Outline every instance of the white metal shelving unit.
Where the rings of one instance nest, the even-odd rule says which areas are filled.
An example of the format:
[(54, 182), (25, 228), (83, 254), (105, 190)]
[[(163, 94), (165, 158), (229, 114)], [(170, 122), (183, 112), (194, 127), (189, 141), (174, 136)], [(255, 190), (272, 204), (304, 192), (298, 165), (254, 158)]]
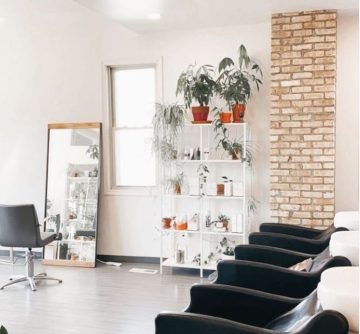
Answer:
[[(243, 191), (242, 196), (229, 196), (219, 195), (215, 196), (205, 195), (189, 195), (186, 191), (179, 195), (166, 193), (161, 186), (161, 216), (174, 216), (179, 212), (187, 212), (187, 218), (190, 219), (189, 211), (193, 213), (198, 213), (199, 221), (199, 231), (169, 229), (161, 229), (161, 240), (160, 271), (163, 272), (163, 267), (188, 268), (199, 269), (201, 278), (204, 270), (216, 270), (216, 262), (203, 264), (209, 253), (214, 250), (214, 244), (218, 242), (219, 238), (227, 237), (239, 244), (247, 243), (247, 238), (250, 228), (250, 224), (247, 214), (247, 202), (250, 188), (246, 161), (223, 159), (222, 150), (215, 151), (216, 144), (215, 133), (213, 129), (213, 124), (187, 124), (184, 128), (181, 143), (182, 148), (189, 146), (195, 149), (200, 148), (201, 155), (200, 160), (184, 160), (181, 156), (170, 169), (171, 174), (184, 171), (186, 175), (198, 176), (197, 168), (202, 164), (206, 165), (210, 171), (209, 178), (212, 182), (221, 180), (221, 175), (225, 174), (243, 183)], [(205, 227), (204, 215), (209, 209), (211, 214), (211, 220), (216, 220), (216, 211), (224, 213), (242, 214), (242, 233), (231, 232), (231, 228), (226, 232), (215, 232)], [(242, 138), (243, 149), (243, 158), (245, 158), (247, 141), (250, 140), (249, 125), (245, 123), (230, 123), (225, 125), (230, 134), (230, 138)], [(180, 243), (185, 247), (185, 263), (175, 263), (174, 253)], [(203, 159), (204, 148), (211, 148), (210, 159)], [(192, 261), (193, 257), (200, 253), (200, 265)], [(159, 175), (165, 175), (164, 171)]]

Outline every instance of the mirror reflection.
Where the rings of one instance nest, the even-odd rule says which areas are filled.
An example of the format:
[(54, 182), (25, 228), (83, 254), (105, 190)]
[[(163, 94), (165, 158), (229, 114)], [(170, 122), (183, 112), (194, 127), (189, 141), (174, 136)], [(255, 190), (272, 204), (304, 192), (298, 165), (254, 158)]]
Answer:
[(48, 134), (48, 161), (47, 172), (45, 232), (58, 231), (62, 233), (62, 240), (54, 242), (45, 247), (43, 264), (94, 267), (96, 259), (97, 219), (100, 159), (100, 144), (101, 128), (99, 123), (85, 123), (83, 124), (50, 124)]

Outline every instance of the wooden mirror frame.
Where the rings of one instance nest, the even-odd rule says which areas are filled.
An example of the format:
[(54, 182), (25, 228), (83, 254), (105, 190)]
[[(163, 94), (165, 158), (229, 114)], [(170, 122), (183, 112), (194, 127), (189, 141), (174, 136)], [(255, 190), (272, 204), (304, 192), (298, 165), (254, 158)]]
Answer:
[[(52, 232), (55, 228), (64, 235), (62, 235), (62, 240), (53, 242), (44, 247), (42, 264), (47, 265), (69, 266), (76, 267), (96, 267), (96, 261), (98, 232), (99, 200), (101, 161), (101, 151), (102, 127), (101, 123), (62, 123), (60, 124), (48, 124), (47, 160), (46, 177), (44, 221), (43, 227), (44, 233), (47, 229)], [(78, 148), (83, 147), (85, 151), (84, 155), (89, 154), (88, 161), (75, 163), (71, 161), (61, 161), (67, 165), (66, 170), (59, 174), (64, 176), (62, 188), (61, 212), (53, 212), (49, 213), (48, 199), (50, 170), (55, 167), (51, 165), (51, 130), (73, 130), (69, 137), (69, 147), (73, 146)], [(86, 151), (86, 145), (72, 145), (75, 139), (74, 135), (75, 131), (80, 129), (99, 129), (98, 143), (91, 144)], [(90, 148), (97, 145), (98, 144), (98, 152), (92, 156)], [(68, 213), (71, 206), (76, 207), (75, 217)], [(86, 215), (88, 206), (93, 211), (90, 220)], [(94, 247), (94, 257), (89, 261), (86, 259), (86, 255), (91, 254)], [(97, 160), (97, 166), (93, 167), (96, 163), (89, 164), (90, 159)], [(64, 259), (64, 251), (60, 252), (62, 248), (68, 248)], [(93, 171), (85, 170), (86, 166), (92, 166)], [(72, 166), (77, 166), (79, 172), (75, 172)], [(78, 250), (74, 253), (68, 252), (72, 248)], [(88, 247), (87, 254), (82, 248)], [(56, 193), (56, 188), (54, 185), (52, 191)], [(85, 227), (92, 224), (92, 228)], [(57, 209), (60, 205), (57, 200)], [(56, 161), (52, 163), (57, 167)], [(81, 206), (81, 214), (78, 218)], [(81, 256), (83, 250), (85, 256)], [(95, 172), (96, 178), (92, 175)], [(82, 228), (78, 228), (82, 223)], [(81, 193), (77, 192), (81, 189)], [(76, 259), (77, 252), (79, 253)]]

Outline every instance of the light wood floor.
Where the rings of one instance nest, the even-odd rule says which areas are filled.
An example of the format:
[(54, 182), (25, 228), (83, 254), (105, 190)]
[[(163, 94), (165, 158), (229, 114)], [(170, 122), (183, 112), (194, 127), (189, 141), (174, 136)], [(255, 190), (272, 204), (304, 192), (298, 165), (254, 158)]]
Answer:
[[(50, 281), (37, 283), (37, 291), (33, 292), (27, 284), (23, 283), (7, 287), (0, 291), (0, 323), (6, 327), (10, 334), (29, 333), (43, 334), (56, 333), (54, 334), (69, 333), (85, 334), (100, 333), (104, 334), (111, 333), (155, 333), (154, 318), (160, 311), (167, 310), (180, 311), (186, 307), (189, 301), (189, 290), (192, 284), (199, 282), (209, 282), (206, 278), (201, 279), (198, 275), (161, 274), (142, 274), (128, 272), (132, 268), (140, 268), (159, 269), (157, 265), (131, 264), (124, 264), (119, 268), (102, 264), (98, 264), (96, 268), (74, 268), (50, 266), (42, 266), (40, 261), (36, 261), (35, 273), (46, 271), (47, 275), (64, 279), (62, 284)], [(0, 285), (6, 283), (10, 275), (21, 275), (25, 273), (25, 267), (21, 265), (12, 266), (0, 264)]]

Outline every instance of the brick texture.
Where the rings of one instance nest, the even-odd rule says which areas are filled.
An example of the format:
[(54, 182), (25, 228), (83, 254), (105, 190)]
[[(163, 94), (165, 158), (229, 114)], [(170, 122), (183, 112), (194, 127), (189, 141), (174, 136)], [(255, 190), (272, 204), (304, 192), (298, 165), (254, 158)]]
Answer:
[(335, 117), (336, 49), (336, 36), (337, 14), (336, 10), (321, 10), (323, 11), (297, 12), (276, 14), (272, 16), (271, 89), (270, 142), (270, 187), (271, 221), (314, 227), (320, 227), (332, 224), (334, 215)]

